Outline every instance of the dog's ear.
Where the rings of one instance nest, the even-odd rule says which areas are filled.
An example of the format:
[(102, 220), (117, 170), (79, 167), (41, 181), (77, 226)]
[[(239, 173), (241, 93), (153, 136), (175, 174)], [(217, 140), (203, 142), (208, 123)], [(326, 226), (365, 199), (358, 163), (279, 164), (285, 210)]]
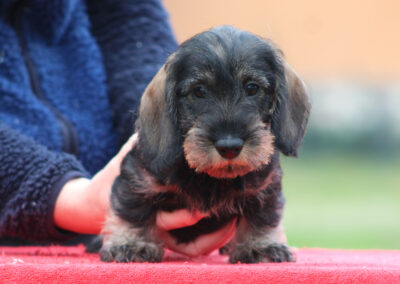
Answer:
[(284, 68), (284, 79), (280, 83), (278, 89), (278, 96), (272, 119), (271, 127), (272, 131), (275, 136), (275, 145), (282, 153), (288, 156), (297, 156), (299, 148), (303, 139), (307, 125), (308, 120), (311, 107), (307, 90), (305, 84), (298, 76), (294, 70), (287, 63), (284, 59), (280, 59)]
[(139, 134), (138, 148), (143, 161), (149, 171), (153, 174), (161, 178), (166, 175), (176, 162), (178, 158), (182, 155), (182, 145), (177, 123), (176, 114), (172, 101), (172, 92), (168, 85), (165, 64), (158, 72), (147, 87), (141, 99), (139, 114), (139, 118), (137, 127)]

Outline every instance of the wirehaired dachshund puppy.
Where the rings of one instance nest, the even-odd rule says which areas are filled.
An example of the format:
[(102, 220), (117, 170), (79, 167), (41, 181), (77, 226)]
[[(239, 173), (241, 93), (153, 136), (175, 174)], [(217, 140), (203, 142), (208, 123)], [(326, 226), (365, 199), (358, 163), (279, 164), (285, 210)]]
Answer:
[(280, 51), (270, 42), (248, 32), (228, 26), (221, 26), (199, 34), (183, 43), (167, 60), (148, 86), (142, 97), (137, 124), (138, 142), (125, 158), (121, 166), (121, 173), (113, 185), (111, 197), (112, 209), (103, 229), (103, 243), (100, 253), (102, 261), (133, 262), (161, 262), (163, 255), (163, 245), (156, 235), (156, 213), (160, 210), (170, 211), (183, 208), (207, 212), (210, 216), (192, 226), (169, 231), (180, 243), (192, 242), (200, 235), (217, 230), (237, 217), (237, 232), (225, 250), (231, 263), (283, 262), (295, 260), (282, 235), (281, 220), (284, 202), (281, 190), (282, 172), (280, 166), (279, 151), (288, 156), (296, 156), (305, 132), (310, 110), (310, 104), (304, 83), (284, 60)]

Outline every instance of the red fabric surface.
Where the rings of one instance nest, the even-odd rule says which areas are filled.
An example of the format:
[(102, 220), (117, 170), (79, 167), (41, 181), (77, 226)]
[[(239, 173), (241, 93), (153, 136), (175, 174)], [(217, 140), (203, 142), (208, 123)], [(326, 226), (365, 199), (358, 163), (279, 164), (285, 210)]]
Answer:
[(85, 254), (83, 246), (71, 247), (0, 247), (0, 283), (10, 283), (14, 282), (33, 283), (61, 282), (66, 283), (128, 283), (253, 283), (396, 283), (400, 283), (400, 251), (380, 251), (376, 250), (360, 251), (355, 251), (320, 249), (295, 249), (297, 263), (263, 264), (227, 264), (227, 256), (221, 256), (214, 252), (210, 256), (191, 259), (185, 258), (171, 252), (167, 252), (163, 263), (154, 264), (142, 263), (119, 264), (115, 263), (102, 263), (97, 254)]

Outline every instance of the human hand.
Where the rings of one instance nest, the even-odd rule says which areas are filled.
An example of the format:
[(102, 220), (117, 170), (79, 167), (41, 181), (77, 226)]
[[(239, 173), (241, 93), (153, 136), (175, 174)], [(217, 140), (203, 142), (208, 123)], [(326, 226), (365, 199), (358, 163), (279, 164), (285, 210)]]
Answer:
[(236, 231), (236, 217), (217, 231), (207, 234), (199, 236), (195, 241), (188, 243), (180, 243), (179, 245), (168, 231), (171, 230), (194, 225), (202, 219), (209, 216), (208, 215), (199, 211), (196, 211), (192, 213), (185, 209), (181, 209), (170, 212), (166, 212), (162, 211), (157, 214), (156, 223), (158, 229), (157, 234), (167, 247), (172, 250), (191, 257), (210, 254), (210, 252), (223, 246), (231, 240)]
[(130, 138), (123, 146), (117, 155), (112, 158), (108, 164), (91, 179), (83, 178), (78, 178), (68, 181), (61, 190), (56, 202), (53, 215), (55, 224), (60, 228), (78, 233), (89, 234), (99, 234), (105, 221), (106, 215), (110, 208), (110, 204), (109, 199), (113, 182), (120, 173), (120, 166), (123, 159), (132, 148), (138, 139), (137, 134), (133, 134)]
[[(105, 221), (106, 215), (110, 208), (109, 198), (113, 182), (120, 172), (120, 165), (123, 159), (132, 148), (138, 139), (137, 134), (134, 134), (124, 145), (116, 156), (100, 171), (91, 179), (83, 178), (74, 179), (66, 183), (62, 189), (56, 201), (54, 212), (54, 223), (60, 228), (78, 233), (89, 234), (99, 234)], [(158, 236), (168, 248), (177, 252), (190, 256), (194, 256), (207, 254), (213, 250), (222, 246), (228, 242), (234, 235), (236, 226), (236, 220), (233, 220), (217, 231), (209, 234), (200, 236), (193, 242), (186, 244), (177, 244), (175, 239), (167, 231), (193, 225), (209, 215), (196, 211), (191, 214), (188, 210), (182, 209), (171, 212), (167, 212), (161, 211), (157, 213), (156, 222)]]

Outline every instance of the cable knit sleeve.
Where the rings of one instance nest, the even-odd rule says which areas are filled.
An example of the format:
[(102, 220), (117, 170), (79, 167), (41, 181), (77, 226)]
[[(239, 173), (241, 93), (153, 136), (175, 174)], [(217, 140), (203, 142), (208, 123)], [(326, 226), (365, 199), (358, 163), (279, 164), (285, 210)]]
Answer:
[(22, 135), (0, 122), (0, 236), (16, 237), (44, 242), (49, 241), (61, 241), (72, 238), (77, 235), (56, 228), (53, 219), (53, 212), (56, 199), (63, 185), (72, 178), (87, 175), (80, 163), (71, 155), (53, 152), (35, 142), (31, 139)]
[(177, 44), (168, 21), (168, 15), (160, 0), (87, 0), (88, 11), (92, 26), (92, 31), (102, 51), (107, 77), (108, 92), (113, 111), (113, 118), (115, 127), (119, 135), (121, 145), (132, 134), (134, 123), (142, 92), (169, 55), (177, 48)]

